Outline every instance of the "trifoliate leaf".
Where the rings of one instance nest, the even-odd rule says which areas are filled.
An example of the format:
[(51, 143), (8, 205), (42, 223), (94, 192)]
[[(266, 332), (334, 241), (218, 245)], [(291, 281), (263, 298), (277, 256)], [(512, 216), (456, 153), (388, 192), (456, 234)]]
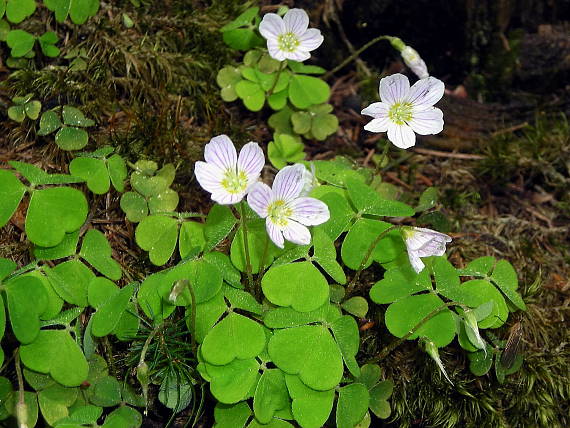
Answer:
[(285, 381), (284, 373), (278, 369), (269, 369), (264, 371), (257, 385), (254, 396), (253, 407), (256, 419), (262, 424), (266, 424), (270, 422), (274, 416), (276, 411), (289, 407), (290, 403), (289, 395)]
[(234, 405), (230, 405), (219, 403), (214, 407), (215, 428), (243, 428), (252, 413), (251, 410), (246, 402), (240, 402)]
[(102, 337), (111, 333), (118, 324), (122, 315), (127, 307), (134, 290), (133, 284), (129, 284), (121, 289), (120, 291), (110, 298), (102, 305), (93, 316), (92, 330), (91, 331), (95, 337)]
[(294, 106), (300, 109), (305, 109), (310, 106), (316, 104), (321, 104), (327, 101), (330, 96), (330, 88), (328, 84), (321, 79), (309, 76), (299, 75), (292, 75), (289, 82), (289, 99)]
[(125, 192), (121, 197), (120, 204), (121, 208), (125, 213), (128, 220), (135, 223), (139, 222), (145, 218), (148, 214), (148, 206), (146, 201), (144, 197), (139, 194), (135, 192)]
[(0, 170), (0, 199), (2, 202), (0, 205), (0, 227), (3, 227), (10, 219), (18, 207), (21, 200), (26, 192), (26, 187), (17, 178), (12, 172), (5, 170)]
[(135, 233), (135, 238), (138, 245), (144, 250), (149, 252), (150, 261), (155, 265), (160, 266), (165, 264), (171, 257), (175, 249), (178, 238), (178, 222), (175, 218), (157, 215), (152, 215), (144, 218), (137, 227)]
[(243, 400), (251, 396), (252, 389), (258, 380), (260, 364), (255, 358), (249, 359), (235, 359), (229, 364), (218, 366), (205, 363), (207, 372), (210, 377), (210, 389), (213, 395), (219, 402), (227, 404), (233, 404)]
[(79, 150), (83, 148), (87, 145), (88, 141), (88, 134), (85, 130), (78, 128), (67, 126), (63, 126), (57, 133), (55, 137), (55, 142), (61, 150)]
[(352, 316), (345, 315), (334, 321), (331, 325), (331, 329), (341, 352), (346, 366), (352, 375), (356, 377), (360, 376), (360, 369), (355, 358), (359, 348), (360, 340), (358, 325)]
[(42, 114), (40, 121), (40, 127), (37, 133), (38, 135), (43, 136), (47, 135), (55, 131), (61, 127), (62, 123), (57, 113), (53, 111), (47, 111)]
[(88, 305), (88, 285), (95, 276), (91, 270), (78, 260), (71, 260), (60, 264), (53, 268), (49, 268), (45, 266), (43, 268), (51, 284), (59, 296), (69, 303), (77, 306), (84, 307)]
[(74, 232), (80, 228), (85, 221), (87, 216), (88, 208), (86, 199), (82, 192), (72, 188), (66, 187), (59, 187), (33, 191), (31, 198), (26, 218), (25, 230), (29, 240), (35, 244), (44, 247), (51, 247), (60, 243), (64, 238), (66, 233)]
[(253, 112), (259, 111), (262, 109), (265, 102), (265, 93), (261, 87), (256, 83), (245, 80), (240, 80), (235, 86), (235, 92), (242, 100), (246, 108)]
[(88, 188), (95, 194), (103, 194), (109, 191), (110, 185), (110, 178), (104, 161), (99, 159), (84, 157), (79, 157), (72, 160), (69, 166), (70, 173), (73, 175), (84, 179), (87, 183)]
[(298, 311), (303, 312), (308, 312), (316, 309), (323, 305), (327, 300), (329, 296), (329, 289), (327, 281), (321, 273), (309, 262), (297, 262), (270, 268), (263, 277), (262, 282), (262, 287), (264, 294), (269, 301), (278, 306), (289, 306)]
[(324, 391), (334, 388), (341, 380), (343, 369), (342, 357), (338, 346), (329, 332), (325, 327), (316, 325), (310, 325), (275, 331), (269, 341), (268, 350), (271, 359), (277, 367), (289, 374), (298, 375), (305, 385), (317, 390)]
[(300, 380), (299, 376), (291, 375), (285, 375), (286, 383), (292, 401), (292, 412), (295, 419), (303, 428), (319, 428), (323, 426), (328, 418), (332, 409), (335, 393), (334, 389), (323, 391), (317, 391), (308, 387)]
[(345, 386), (339, 389), (339, 396), (337, 404), (336, 417), (336, 426), (339, 428), (352, 428), (363, 419), (368, 409), (369, 401), (369, 393), (367, 388), (363, 385), (359, 383), (354, 383)]

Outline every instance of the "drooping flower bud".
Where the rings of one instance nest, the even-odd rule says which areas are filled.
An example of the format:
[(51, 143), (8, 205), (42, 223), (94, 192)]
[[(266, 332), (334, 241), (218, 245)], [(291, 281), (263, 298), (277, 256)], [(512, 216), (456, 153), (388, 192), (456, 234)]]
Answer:
[(413, 73), (417, 75), (419, 79), (423, 79), (429, 77), (429, 73), (426, 64), (417, 51), (410, 46), (405, 46), (401, 51), (402, 58), (407, 66), (411, 69)]
[(453, 383), (450, 379), (447, 374), (444, 366), (439, 356), (438, 347), (430, 340), (426, 338), (421, 338), (420, 343), (423, 347), (425, 351), (436, 363), (438, 367), (448, 381), (453, 385)]

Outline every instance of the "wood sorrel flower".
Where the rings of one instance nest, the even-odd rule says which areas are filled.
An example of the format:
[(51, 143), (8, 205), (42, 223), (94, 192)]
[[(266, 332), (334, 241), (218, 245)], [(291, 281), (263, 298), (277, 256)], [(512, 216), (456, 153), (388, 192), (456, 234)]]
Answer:
[(425, 265), (420, 257), (441, 256), (446, 252), (446, 243), (452, 242), (452, 238), (447, 235), (427, 228), (409, 227), (403, 227), (402, 231), (410, 262), (415, 271), (419, 273), (424, 269)]
[(206, 162), (198, 161), (195, 165), (195, 175), (200, 185), (207, 191), (211, 193), (212, 200), (224, 205), (239, 203), (258, 179), (265, 162), (263, 151), (256, 142), (251, 142), (243, 146), (238, 157), (235, 147), (229, 137), (225, 135), (213, 137), (205, 147), (204, 157)]
[(330, 215), (327, 205), (323, 202), (314, 198), (302, 196), (302, 192), (306, 183), (304, 176), (306, 169), (302, 164), (285, 167), (277, 173), (273, 183), (273, 189), (263, 183), (257, 182), (246, 197), (251, 208), (261, 217), (266, 219), (266, 229), (270, 238), (278, 247), (283, 248), (285, 239), (299, 245), (308, 245), (311, 240), (311, 234), (306, 226), (318, 225), (328, 221)]
[(405, 63), (412, 71), (415, 74), (421, 79), (429, 77), (429, 73), (426, 64), (417, 51), (410, 46), (405, 46), (400, 53)]
[(444, 122), (442, 110), (432, 106), (442, 98), (444, 91), (444, 86), (443, 82), (433, 77), (422, 79), (416, 82), (411, 88), (407, 77), (401, 74), (395, 74), (381, 79), (379, 87), (381, 102), (373, 103), (360, 113), (375, 118), (363, 128), (372, 132), (387, 132), (388, 139), (399, 148), (406, 149), (415, 145), (415, 133), (422, 135), (436, 134), (442, 131)]
[(310, 56), (309, 52), (318, 48), (322, 43), (324, 39), (319, 29), (308, 29), (309, 22), (309, 18), (306, 12), (301, 9), (290, 9), (283, 18), (274, 13), (265, 14), (259, 26), (259, 30), (261, 34), (267, 41), (268, 50), (271, 57), (280, 61), (287, 59), (298, 61), (302, 61), (307, 60)]

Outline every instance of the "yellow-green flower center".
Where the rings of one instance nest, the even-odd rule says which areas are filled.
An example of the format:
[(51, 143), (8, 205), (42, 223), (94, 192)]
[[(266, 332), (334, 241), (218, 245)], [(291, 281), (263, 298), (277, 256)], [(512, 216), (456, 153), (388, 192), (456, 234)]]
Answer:
[(288, 52), (294, 52), (300, 44), (298, 37), (292, 32), (282, 34), (277, 37), (278, 46), (281, 51)]
[(293, 210), (288, 206), (284, 200), (277, 200), (270, 203), (267, 209), (269, 219), (276, 225), (281, 227), (285, 227), (289, 222), (289, 217), (293, 214)]
[(243, 193), (246, 191), (248, 183), (248, 177), (244, 171), (236, 171), (232, 169), (227, 169), (221, 182), (222, 187), (230, 194), (238, 194)]
[(407, 102), (403, 102), (401, 103), (396, 103), (391, 106), (388, 113), (390, 120), (398, 125), (402, 125), (408, 122), (412, 119), (412, 109), (413, 107), (411, 103)]

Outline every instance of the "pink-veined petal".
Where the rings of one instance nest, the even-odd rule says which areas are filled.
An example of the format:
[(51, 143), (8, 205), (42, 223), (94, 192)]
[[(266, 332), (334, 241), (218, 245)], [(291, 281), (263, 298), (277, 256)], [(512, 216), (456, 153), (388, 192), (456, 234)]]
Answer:
[(287, 32), (292, 32), (298, 36), (298, 37), (304, 34), (308, 27), (309, 23), (309, 18), (307, 13), (303, 9), (295, 8), (288, 11), (283, 18), (283, 22)]
[(433, 239), (429, 241), (423, 246), (416, 251), (419, 257), (441, 256), (445, 254), (446, 248), (446, 243), (444, 240), (437, 238), (438, 239)]
[(274, 199), (281, 199), (287, 202), (291, 201), (299, 196), (304, 186), (303, 176), (305, 167), (301, 164), (296, 164), (291, 166), (287, 166), (280, 170), (275, 177), (272, 188), (274, 197)]
[(299, 37), (300, 44), (299, 48), (305, 51), (311, 51), (316, 49), (323, 43), (324, 39), (321, 33), (321, 31), (315, 28), (311, 28), (306, 31), (301, 37)]
[(390, 122), (389, 117), (384, 117), (386, 118), (379, 118), (371, 120), (369, 123), (364, 126), (364, 129), (370, 132), (386, 132), (388, 129)]
[(227, 135), (220, 135), (211, 139), (209, 143), (205, 145), (204, 157), (207, 162), (214, 165), (223, 171), (231, 169), (235, 172), (237, 161), (237, 153), (235, 147), (230, 139)]
[(408, 251), (408, 255), (410, 263), (415, 271), (419, 274), (425, 267), (425, 265), (423, 262), (416, 253)]
[(442, 131), (444, 123), (442, 110), (434, 107), (429, 107), (428, 109), (424, 109), (420, 111), (412, 111), (412, 119), (408, 123), (413, 130), (415, 132), (420, 135), (429, 135), (436, 134)]
[(259, 26), (259, 32), (264, 38), (268, 40), (277, 39), (277, 37), (285, 32), (285, 26), (281, 17), (274, 13), (265, 14)]
[(415, 134), (412, 129), (407, 125), (398, 125), (392, 122), (390, 122), (388, 126), (388, 130), (387, 135), (389, 140), (396, 146), (402, 149), (406, 149), (411, 147), (415, 145), (415, 141), (416, 139)]
[(388, 113), (391, 106), (384, 102), (377, 102), (371, 104), (360, 112), (362, 113), (360, 114), (370, 116), (374, 118), (381, 118), (388, 117)]
[(300, 47), (298, 47), (295, 51), (291, 52), (285, 52), (284, 54), (285, 58), (296, 61), (301, 62), (303, 62), (310, 58), (310, 53), (304, 50)]
[(410, 87), (408, 78), (402, 74), (398, 73), (381, 79), (379, 89), (381, 101), (390, 105), (404, 101), (408, 96)]
[(222, 205), (229, 205), (236, 204), (242, 200), (245, 195), (245, 191), (237, 194), (228, 192), (223, 189), (219, 191), (213, 192), (211, 196), (212, 200)]
[(256, 142), (250, 142), (243, 146), (239, 154), (237, 165), (239, 171), (244, 171), (248, 177), (248, 184), (253, 184), (258, 179), (265, 162), (265, 158), (261, 148)]
[(309, 197), (301, 197), (292, 201), (287, 205), (293, 210), (293, 214), (289, 218), (305, 226), (312, 226), (322, 224), (329, 220), (330, 214), (328, 207), (325, 203), (317, 199)]
[(280, 228), (275, 225), (268, 217), (266, 220), (266, 230), (271, 240), (274, 244), (280, 248), (284, 248), (284, 239), (283, 234)]
[(272, 58), (278, 60), (278, 61), (282, 61), (286, 59), (285, 53), (280, 49), (278, 44), (276, 40), (268, 40), (267, 44), (269, 53)]
[(250, 206), (260, 217), (265, 218), (268, 214), (267, 209), (272, 199), (273, 193), (270, 187), (264, 183), (258, 182), (253, 186), (249, 192), (247, 197), (247, 201)]
[(432, 106), (438, 102), (443, 96), (445, 88), (444, 83), (438, 79), (433, 77), (429, 77), (417, 81), (410, 89), (409, 94), (406, 101), (412, 103), (417, 108), (422, 107), (426, 108)]
[(200, 161), (195, 163), (195, 172), (196, 178), (201, 187), (210, 193), (216, 192), (222, 190), (221, 181), (223, 180), (224, 172), (217, 167), (215, 165)]
[(305, 226), (298, 223), (294, 221), (290, 220), (286, 226), (282, 230), (284, 238), (289, 241), (298, 245), (306, 245), (310, 244), (311, 240), (311, 235), (309, 229)]

